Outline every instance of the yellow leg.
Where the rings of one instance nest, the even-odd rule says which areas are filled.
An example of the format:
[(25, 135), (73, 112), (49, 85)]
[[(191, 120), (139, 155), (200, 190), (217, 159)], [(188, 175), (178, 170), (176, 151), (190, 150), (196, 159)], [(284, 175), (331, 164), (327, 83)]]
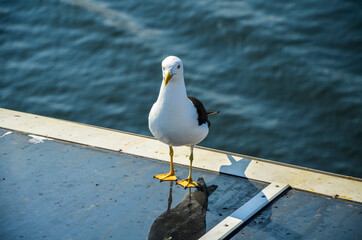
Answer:
[(194, 146), (191, 146), (191, 153), (189, 158), (190, 162), (190, 168), (188, 177), (185, 179), (177, 182), (177, 184), (185, 188), (192, 188), (192, 187), (196, 188), (198, 185), (197, 183), (193, 181), (191, 176), (192, 174), (192, 170), (193, 154), (193, 150)]
[(153, 177), (161, 180), (159, 181), (177, 181), (177, 176), (176, 178), (175, 171), (173, 165), (173, 149), (170, 145), (169, 147), (170, 163), (170, 171), (169, 173), (156, 175)]

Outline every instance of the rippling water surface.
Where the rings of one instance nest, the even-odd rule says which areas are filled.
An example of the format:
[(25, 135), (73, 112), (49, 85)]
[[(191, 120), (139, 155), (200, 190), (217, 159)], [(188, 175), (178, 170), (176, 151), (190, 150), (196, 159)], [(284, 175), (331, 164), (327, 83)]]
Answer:
[(188, 94), (202, 100), (208, 110), (220, 110), (221, 114), (211, 117), (212, 125), (209, 135), (200, 145), (354, 176), (362, 177), (362, 4), (358, 1), (335, 0), (271, 1), (248, 0), (244, 1), (212, 1), (208, 0), (164, 1), (73, 0), (55, 1), (9, 1), (0, 1), (0, 106), (6, 108), (149, 135), (147, 119), (149, 110), (156, 99), (161, 82), (161, 62), (167, 55), (177, 55), (183, 60), (185, 68), (185, 78)]

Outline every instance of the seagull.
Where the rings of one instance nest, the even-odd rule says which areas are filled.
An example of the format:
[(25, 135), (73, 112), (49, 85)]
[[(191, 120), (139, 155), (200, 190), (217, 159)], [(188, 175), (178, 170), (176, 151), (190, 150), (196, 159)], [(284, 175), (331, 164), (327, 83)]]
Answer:
[(211, 124), (208, 119), (208, 115), (215, 114), (219, 112), (207, 112), (204, 107), (201, 101), (194, 97), (187, 96), (183, 73), (183, 62), (177, 57), (173, 56), (169, 56), (162, 61), (162, 67), (163, 79), (157, 100), (153, 105), (149, 114), (149, 128), (152, 134), (155, 138), (169, 146), (170, 164), (170, 173), (156, 175), (153, 177), (163, 181), (177, 181), (173, 164), (174, 146), (190, 146), (190, 153), (189, 157), (190, 163), (189, 174), (187, 178), (176, 183), (185, 188), (197, 187), (198, 184), (192, 180), (192, 163), (194, 158), (193, 154), (194, 146), (203, 140), (207, 136)]

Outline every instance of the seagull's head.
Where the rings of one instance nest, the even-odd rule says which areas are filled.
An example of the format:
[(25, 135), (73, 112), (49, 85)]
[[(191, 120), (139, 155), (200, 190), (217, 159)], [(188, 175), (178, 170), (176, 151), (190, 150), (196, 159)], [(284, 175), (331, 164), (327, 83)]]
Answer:
[(165, 87), (171, 81), (177, 81), (183, 79), (183, 64), (181, 60), (177, 57), (173, 56), (168, 56), (170, 57), (166, 57), (162, 62), (162, 67), (163, 79), (165, 83)]

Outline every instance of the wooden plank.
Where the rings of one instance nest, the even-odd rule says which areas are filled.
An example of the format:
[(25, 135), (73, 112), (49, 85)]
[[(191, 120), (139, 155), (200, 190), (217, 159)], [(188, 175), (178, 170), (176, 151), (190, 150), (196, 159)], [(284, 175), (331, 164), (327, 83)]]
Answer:
[(213, 240), (224, 239), (249, 219), (257, 213), (274, 199), (286, 190), (289, 186), (288, 184), (280, 183), (271, 183), (259, 193), (229, 216), (227, 217), (217, 225), (200, 238), (200, 240)]
[[(358, 202), (362, 202), (362, 179), (324, 172), (320, 171), (248, 156), (244, 155), (199, 147), (194, 148), (195, 161), (193, 163), (194, 167), (222, 173), (225, 173), (254, 180), (266, 182), (282, 182), (287, 183), (293, 188)], [(153, 138), (99, 127), (46, 117), (10, 110), (0, 108), (0, 127), (7, 129), (70, 142), (115, 151), (121, 151), (125, 153), (169, 162), (168, 146), (158, 141)], [(187, 156), (190, 152), (189, 147), (176, 147), (174, 150), (174, 163), (189, 166), (189, 161)]]

